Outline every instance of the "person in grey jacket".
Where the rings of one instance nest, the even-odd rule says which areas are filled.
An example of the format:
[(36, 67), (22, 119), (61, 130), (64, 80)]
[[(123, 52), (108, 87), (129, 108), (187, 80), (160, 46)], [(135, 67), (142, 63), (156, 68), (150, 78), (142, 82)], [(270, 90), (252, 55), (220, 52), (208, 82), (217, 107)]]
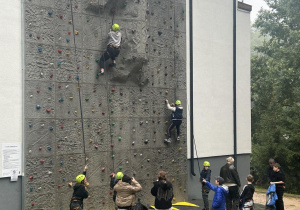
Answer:
[(234, 158), (230, 157), (226, 158), (227, 162), (221, 169), (220, 172), (220, 176), (224, 178), (224, 185), (228, 186), (229, 190), (229, 192), (226, 198), (226, 209), (229, 210), (237, 210), (239, 207), (239, 188), (241, 185), (239, 175), (236, 169), (233, 164), (234, 162)]
[(104, 65), (105, 61), (111, 58), (112, 62), (110, 65), (111, 66), (115, 66), (116, 64), (115, 58), (119, 55), (120, 51), (120, 47), (122, 36), (120, 31), (119, 30), (119, 25), (115, 23), (115, 24), (112, 25), (112, 28), (108, 34), (109, 38), (109, 40), (107, 46), (107, 51), (101, 56), (100, 61), (100, 74), (104, 74)]

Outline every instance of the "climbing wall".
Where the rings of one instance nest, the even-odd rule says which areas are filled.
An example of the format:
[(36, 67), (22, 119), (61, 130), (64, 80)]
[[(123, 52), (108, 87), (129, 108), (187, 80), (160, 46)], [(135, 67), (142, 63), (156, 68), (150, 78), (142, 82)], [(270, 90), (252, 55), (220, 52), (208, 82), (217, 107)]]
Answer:
[[(83, 202), (86, 209), (114, 209), (112, 198), (112, 191), (109, 186), (110, 173), (120, 171), (136, 178), (144, 189), (137, 195), (145, 205), (153, 205), (154, 199), (149, 192), (159, 170), (168, 171), (168, 178), (173, 184), (175, 197), (174, 202), (186, 200), (187, 172), (186, 149), (186, 118), (184, 118), (181, 128), (181, 140), (166, 144), (162, 141), (166, 138), (166, 131), (170, 123), (170, 111), (166, 109), (165, 98), (172, 102), (179, 98), (186, 112), (186, 71), (185, 0), (70, 0), (24, 0), (24, 9), (25, 90), (25, 209), (69, 209), (69, 204), (76, 175), (82, 172), (84, 165), (88, 164), (87, 178), (89, 183), (88, 190), (91, 196)], [(121, 53), (117, 59), (117, 67), (108, 68), (109, 60), (105, 63), (105, 75), (97, 76), (99, 69), (99, 58), (106, 48), (108, 32), (112, 23), (119, 23), (123, 37)]]

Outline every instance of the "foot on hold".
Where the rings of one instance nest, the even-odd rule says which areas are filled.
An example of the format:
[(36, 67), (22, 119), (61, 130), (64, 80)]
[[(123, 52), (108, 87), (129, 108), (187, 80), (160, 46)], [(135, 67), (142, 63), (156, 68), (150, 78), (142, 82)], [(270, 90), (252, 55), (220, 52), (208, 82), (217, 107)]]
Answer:
[(178, 142), (180, 140), (180, 136), (178, 136), (177, 139)]
[(166, 139), (164, 139), (165, 143), (171, 143), (172, 141), (172, 139), (170, 138)]
[(104, 73), (104, 69), (101, 69), (100, 72), (101, 75), (105, 74)]
[(112, 67), (116, 66), (116, 63), (113, 63), (109, 64), (110, 67)]

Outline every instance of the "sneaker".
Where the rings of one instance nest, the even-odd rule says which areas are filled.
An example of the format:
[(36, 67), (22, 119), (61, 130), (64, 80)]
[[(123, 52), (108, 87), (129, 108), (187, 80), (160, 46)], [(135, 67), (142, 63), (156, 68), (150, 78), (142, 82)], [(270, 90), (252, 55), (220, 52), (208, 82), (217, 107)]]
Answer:
[(172, 139), (170, 138), (166, 139), (164, 139), (165, 143), (171, 143), (172, 141)]
[(180, 140), (180, 136), (178, 136), (177, 139), (178, 142)]

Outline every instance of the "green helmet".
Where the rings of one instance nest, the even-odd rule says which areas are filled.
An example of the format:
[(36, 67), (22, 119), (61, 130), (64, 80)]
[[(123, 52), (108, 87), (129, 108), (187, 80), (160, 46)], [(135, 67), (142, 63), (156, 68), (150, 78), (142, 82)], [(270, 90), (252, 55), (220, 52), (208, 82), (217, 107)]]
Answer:
[(207, 161), (204, 161), (203, 166), (208, 166), (209, 168), (210, 164), (208, 161)]
[(116, 175), (116, 179), (121, 180), (123, 178), (124, 174), (122, 172), (118, 172)]
[(79, 174), (76, 178), (76, 182), (80, 184), (85, 178), (85, 175), (83, 174)]
[(181, 101), (180, 100), (176, 100), (175, 104), (177, 105), (181, 105)]
[(113, 32), (114, 31), (119, 31), (120, 26), (119, 25), (115, 23), (115, 24), (112, 25)]

